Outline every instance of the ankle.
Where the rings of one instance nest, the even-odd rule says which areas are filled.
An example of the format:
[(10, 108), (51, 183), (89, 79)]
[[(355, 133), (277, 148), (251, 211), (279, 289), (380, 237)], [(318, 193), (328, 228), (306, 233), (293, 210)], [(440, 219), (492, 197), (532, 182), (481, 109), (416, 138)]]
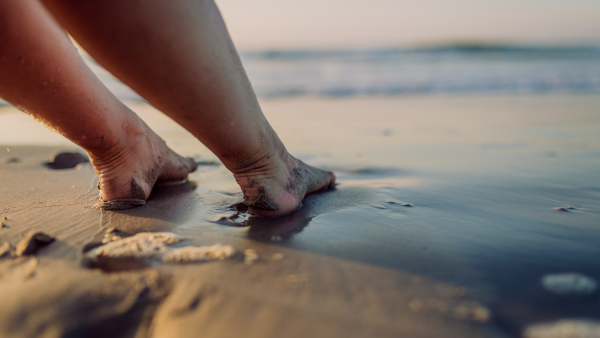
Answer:
[(276, 165), (282, 163), (288, 163), (291, 156), (277, 135), (273, 131), (273, 135), (263, 137), (260, 143), (251, 148), (247, 145), (245, 153), (250, 155), (244, 156), (240, 156), (238, 152), (234, 152), (229, 156), (225, 156), (221, 159), (225, 166), (236, 176), (245, 175), (245, 174), (259, 172), (265, 169), (271, 169), (270, 166)]
[(95, 137), (94, 141), (89, 144), (82, 146), (86, 151), (90, 157), (93, 165), (95, 160), (99, 164), (110, 162), (121, 161), (126, 159), (128, 153), (135, 152), (139, 146), (144, 146), (148, 138), (148, 133), (152, 131), (136, 116), (121, 119), (121, 123), (117, 123), (109, 130), (105, 133), (100, 132)]

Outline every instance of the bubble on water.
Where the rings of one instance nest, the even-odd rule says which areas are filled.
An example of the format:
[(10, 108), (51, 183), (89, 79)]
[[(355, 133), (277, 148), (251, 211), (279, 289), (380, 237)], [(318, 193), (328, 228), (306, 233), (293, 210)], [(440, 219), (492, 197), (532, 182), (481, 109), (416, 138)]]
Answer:
[(523, 333), (523, 338), (600, 338), (600, 322), (590, 320), (564, 319), (556, 322), (548, 323), (540, 323), (531, 325), (526, 328)]
[(550, 274), (545, 276), (541, 279), (541, 283), (544, 289), (554, 294), (562, 296), (572, 296), (579, 297), (588, 296), (596, 292), (597, 284), (595, 280), (585, 275), (576, 273), (563, 273), (561, 274)]

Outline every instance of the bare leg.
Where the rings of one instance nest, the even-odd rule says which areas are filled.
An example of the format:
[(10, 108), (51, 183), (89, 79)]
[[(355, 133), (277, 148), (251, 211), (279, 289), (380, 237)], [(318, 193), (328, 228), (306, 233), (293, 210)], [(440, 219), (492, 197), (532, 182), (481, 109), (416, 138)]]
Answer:
[(147, 199), (156, 180), (180, 180), (185, 178), (189, 172), (195, 169), (195, 163), (189, 159), (184, 159), (172, 152), (158, 136), (134, 113), (109, 92), (87, 67), (64, 32), (38, 1), (2, 0), (0, 4), (0, 95), (7, 100), (48, 125), (86, 150), (100, 179), (101, 196), (106, 200), (128, 198)]
[(227, 168), (232, 171), (243, 192), (252, 214), (274, 216), (290, 212), (297, 208), (306, 194), (328, 187), (336, 180), (334, 174), (310, 167), (290, 155), (263, 115), (216, 5), (211, 0), (158, 0), (136, 1), (108, 0), (96, 1), (62, 0), (43, 1), (62, 24), (93, 57), (158, 108), (186, 128), (219, 157)]

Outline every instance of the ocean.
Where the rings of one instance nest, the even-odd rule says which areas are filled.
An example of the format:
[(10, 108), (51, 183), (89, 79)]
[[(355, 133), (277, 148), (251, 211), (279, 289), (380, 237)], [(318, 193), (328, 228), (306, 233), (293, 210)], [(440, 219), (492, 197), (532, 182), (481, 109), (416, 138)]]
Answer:
[[(600, 45), (574, 46), (463, 45), (445, 45), (417, 48), (390, 48), (359, 50), (273, 50), (240, 52), (242, 61), (258, 98), (279, 98), (309, 96), (326, 97), (437, 95), (491, 95), (573, 93), (600, 93)], [(108, 87), (123, 100), (142, 100), (139, 96), (94, 64), (88, 56), (87, 61)]]
[[(498, 45), (478, 44), (453, 44), (414, 48), (387, 48), (360, 50), (286, 50), (241, 51), (240, 56), (258, 98), (280, 98), (310, 96), (317, 97), (348, 97), (450, 95), (505, 95), (594, 93), (600, 93), (600, 45), (562, 46)], [(122, 100), (135, 101), (146, 101), (98, 65), (89, 55), (82, 53), (84, 60), (113, 93)]]
[(319, 96), (329, 97), (350, 96), (451, 95), (558, 93), (588, 93), (600, 91), (600, 46), (569, 47), (495, 46), (475, 45), (452, 45), (425, 48), (322, 51), (266, 51), (240, 54), (258, 97)]

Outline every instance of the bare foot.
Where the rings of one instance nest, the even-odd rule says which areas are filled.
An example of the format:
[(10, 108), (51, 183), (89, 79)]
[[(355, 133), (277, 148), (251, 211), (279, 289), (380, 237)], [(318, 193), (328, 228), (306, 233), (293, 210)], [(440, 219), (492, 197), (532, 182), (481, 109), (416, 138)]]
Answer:
[(331, 187), (335, 182), (335, 174), (312, 167), (293, 157), (284, 149), (277, 154), (268, 155), (242, 169), (234, 171), (234, 176), (243, 191), (245, 201), (251, 214), (259, 216), (272, 217), (281, 216), (294, 211), (300, 206), (305, 195)]
[[(142, 204), (147, 200), (153, 187), (157, 182), (166, 181), (181, 181), (186, 179), (188, 174), (196, 169), (197, 165), (192, 159), (180, 156), (167, 147), (166, 143), (138, 118), (135, 118), (122, 125), (123, 130), (122, 137), (107, 151), (97, 154), (88, 151), (92, 165), (99, 177), (100, 201), (99, 207), (107, 206), (107, 208), (121, 209)], [(132, 203), (119, 205), (118, 201), (133, 201)], [(117, 203), (105, 203), (105, 202), (117, 201)], [(99, 139), (104, 136), (98, 135)]]

